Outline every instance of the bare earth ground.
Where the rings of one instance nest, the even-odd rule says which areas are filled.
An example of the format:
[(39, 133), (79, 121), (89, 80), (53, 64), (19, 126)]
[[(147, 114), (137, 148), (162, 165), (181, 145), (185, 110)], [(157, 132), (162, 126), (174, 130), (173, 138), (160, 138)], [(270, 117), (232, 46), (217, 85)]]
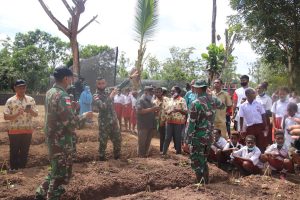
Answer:
[[(179, 155), (175, 155), (173, 150), (170, 146), (170, 157), (166, 159), (160, 158), (158, 147), (160, 142), (155, 137), (152, 141), (152, 145), (149, 158), (145, 159), (137, 157), (136, 151), (137, 137), (128, 133), (122, 133), (122, 158), (119, 160), (112, 160), (112, 146), (109, 141), (107, 152), (109, 160), (105, 162), (98, 161), (98, 140), (97, 123), (93, 126), (77, 131), (78, 138), (77, 153), (73, 170), (73, 176), (69, 184), (65, 187), (67, 191), (61, 199), (85, 200), (112, 199), (134, 200), (147, 199), (170, 199), (174, 200), (185, 199), (260, 199), (299, 199), (300, 189), (300, 185), (288, 181), (284, 181), (266, 176), (251, 176), (240, 178), (234, 178), (229, 174), (217, 168), (213, 165), (210, 165), (210, 184), (206, 185), (198, 184), (194, 184), (194, 175), (189, 165), (189, 161), (187, 156)], [(27, 168), (14, 174), (8, 174), (3, 169), (9, 157), (8, 149), (9, 145), (2, 113), (4, 106), (0, 106), (0, 160), (0, 199), (24, 199), (33, 200), (36, 187), (42, 182), (48, 171), (48, 166), (47, 149), (44, 143), (43, 126), (43, 107), (39, 105), (40, 115), (36, 121), (36, 131), (33, 136)]]

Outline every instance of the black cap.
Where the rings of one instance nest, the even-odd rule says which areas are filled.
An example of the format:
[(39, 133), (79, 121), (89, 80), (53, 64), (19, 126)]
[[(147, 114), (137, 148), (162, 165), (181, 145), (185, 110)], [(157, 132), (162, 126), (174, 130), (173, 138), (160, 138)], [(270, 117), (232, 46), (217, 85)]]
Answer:
[(21, 79), (20, 79), (16, 80), (16, 81), (14, 85), (15, 87), (22, 86), (26, 86), (26, 84), (25, 80)]
[(144, 91), (153, 91), (154, 88), (151, 86), (145, 86), (144, 89)]
[(73, 72), (68, 68), (64, 66), (60, 66), (60, 67), (55, 68), (53, 75), (56, 80), (61, 80), (65, 77), (68, 77), (73, 76)]

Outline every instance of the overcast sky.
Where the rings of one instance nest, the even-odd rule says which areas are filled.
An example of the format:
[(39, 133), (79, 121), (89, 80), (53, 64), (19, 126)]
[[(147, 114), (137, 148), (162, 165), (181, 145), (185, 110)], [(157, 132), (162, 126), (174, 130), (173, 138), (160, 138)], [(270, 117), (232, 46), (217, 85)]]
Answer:
[[(197, 57), (201, 57), (201, 53), (203, 53), (211, 41), (211, 24), (212, 0), (159, 0), (159, 23), (156, 34), (152, 41), (148, 45), (146, 54), (149, 53), (155, 56), (162, 61), (171, 55), (169, 53), (169, 48), (173, 46), (177, 46), (181, 48), (193, 47), (197, 48), (195, 52)], [(95, 15), (99, 15), (97, 19), (99, 23), (93, 23), (78, 35), (78, 42), (83, 45), (89, 44), (106, 45), (113, 47), (118, 46), (120, 51), (126, 52), (126, 57), (129, 57), (132, 62), (136, 59), (137, 55), (138, 44), (134, 40), (134, 20), (136, 0), (87, 0), (85, 12), (81, 16), (80, 23), (81, 27)], [(57, 36), (66, 41), (68, 39), (57, 28), (44, 11), (37, 0), (0, 0), (1, 4), (0, 9), (0, 39), (7, 36), (13, 37), (18, 32), (25, 32), (37, 29), (37, 28)], [(250, 44), (243, 42), (237, 45), (233, 55), (237, 57), (238, 69), (238, 73), (248, 73), (248, 63), (254, 62), (257, 56), (251, 49)], [(234, 13), (229, 6), (229, 0), (217, 0), (218, 9), (217, 18), (217, 33), (224, 39), (224, 31), (226, 27), (226, 16)], [(44, 0), (52, 12), (62, 23), (66, 25), (69, 15), (61, 0)]]

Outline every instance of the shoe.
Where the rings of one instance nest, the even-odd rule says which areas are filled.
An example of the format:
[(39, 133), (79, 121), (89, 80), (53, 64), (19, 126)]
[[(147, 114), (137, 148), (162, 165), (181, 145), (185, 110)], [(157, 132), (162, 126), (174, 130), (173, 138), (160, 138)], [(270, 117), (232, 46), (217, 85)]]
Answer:
[(99, 160), (102, 161), (107, 161), (107, 158), (105, 157), (101, 157), (100, 155)]

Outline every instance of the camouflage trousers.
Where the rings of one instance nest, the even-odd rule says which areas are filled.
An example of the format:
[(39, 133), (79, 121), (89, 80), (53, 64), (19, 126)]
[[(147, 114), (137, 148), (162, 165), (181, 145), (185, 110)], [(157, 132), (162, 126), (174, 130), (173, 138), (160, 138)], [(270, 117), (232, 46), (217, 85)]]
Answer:
[(107, 146), (108, 139), (109, 137), (113, 144), (113, 150), (114, 158), (118, 158), (120, 157), (121, 147), (121, 134), (118, 125), (100, 125), (99, 130), (99, 155), (100, 157), (105, 158), (105, 153)]
[[(49, 173), (46, 177), (44, 182), (40, 185), (36, 191), (36, 199), (57, 200), (59, 200), (61, 195), (65, 192), (65, 190), (62, 185), (67, 184), (71, 178), (74, 153), (73, 143), (73, 136), (67, 136), (58, 143), (65, 145), (57, 146), (48, 146), (50, 154), (50, 169)], [(53, 152), (59, 149), (59, 152)]]
[(208, 168), (207, 161), (210, 149), (211, 144), (211, 140), (209, 136), (206, 132), (202, 131), (201, 132), (197, 132), (191, 139), (190, 137), (190, 153), (191, 167), (195, 172), (196, 174), (201, 176), (202, 175), (206, 173), (208, 173)]

